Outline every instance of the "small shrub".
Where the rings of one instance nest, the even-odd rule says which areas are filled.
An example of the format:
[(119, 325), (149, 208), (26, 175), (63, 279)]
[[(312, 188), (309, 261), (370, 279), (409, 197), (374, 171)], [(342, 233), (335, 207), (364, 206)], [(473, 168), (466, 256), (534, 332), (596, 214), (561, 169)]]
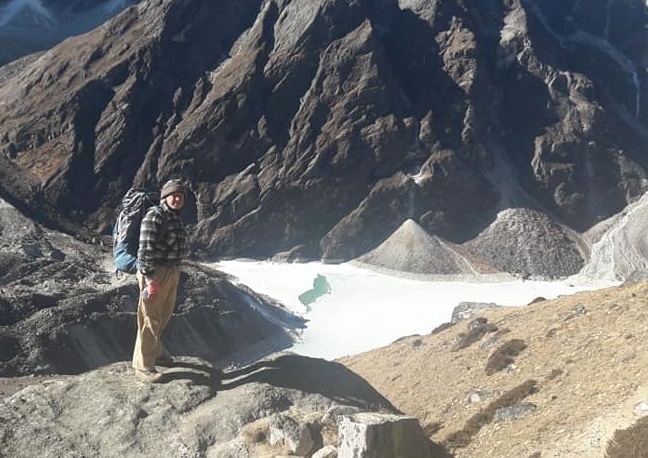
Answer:
[(489, 323), (485, 318), (480, 321), (474, 321), (468, 324), (468, 332), (459, 334), (456, 342), (451, 351), (457, 351), (468, 347), (479, 340), (488, 333), (496, 332), (498, 328), (495, 324)]
[(613, 438), (607, 443), (605, 454), (605, 458), (648, 458), (648, 417), (643, 417), (628, 429), (618, 430), (614, 433)]
[(538, 391), (537, 382), (534, 380), (527, 380), (523, 384), (519, 385), (492, 402), (485, 408), (471, 417), (462, 429), (453, 433), (447, 437), (443, 444), (447, 448), (464, 448), (468, 446), (475, 435), (485, 426), (493, 422), (494, 417), (497, 410), (518, 404), (528, 396)]
[(449, 322), (445, 322), (447, 323), (443, 323), (438, 326), (431, 331), (431, 334), (438, 334), (445, 330), (454, 326), (456, 324)]
[(523, 350), (527, 348), (527, 345), (525, 341), (520, 339), (514, 339), (507, 342), (493, 352), (493, 353), (489, 358), (486, 365), (485, 370), (486, 375), (492, 375), (504, 369), (514, 362), (514, 357), (520, 354)]
[(424, 433), (427, 437), (430, 437), (442, 429), (444, 426), (442, 423), (438, 422), (430, 422), (432, 423), (427, 423), (422, 426)]

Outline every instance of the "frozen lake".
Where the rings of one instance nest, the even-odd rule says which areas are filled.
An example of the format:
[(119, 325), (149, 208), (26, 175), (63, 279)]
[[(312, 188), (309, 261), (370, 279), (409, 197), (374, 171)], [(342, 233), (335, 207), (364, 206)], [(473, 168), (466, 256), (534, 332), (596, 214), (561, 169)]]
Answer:
[(278, 263), (259, 261), (234, 260), (219, 262), (213, 266), (237, 278), (234, 282), (244, 284), (257, 292), (273, 298), (295, 313), (308, 319), (307, 327), (291, 350), (302, 355), (332, 359), (362, 352), (389, 344), (400, 337), (416, 334), (427, 334), (440, 324), (450, 321), (453, 309), (461, 302), (477, 302), (511, 306), (523, 306), (540, 296), (548, 299), (613, 285), (611, 282), (601, 283), (579, 281), (572, 279), (561, 281), (535, 281), (510, 278), (498, 281), (478, 282), (473, 279), (466, 281), (429, 280), (393, 275), (347, 263), (335, 265), (316, 262), (301, 264)]

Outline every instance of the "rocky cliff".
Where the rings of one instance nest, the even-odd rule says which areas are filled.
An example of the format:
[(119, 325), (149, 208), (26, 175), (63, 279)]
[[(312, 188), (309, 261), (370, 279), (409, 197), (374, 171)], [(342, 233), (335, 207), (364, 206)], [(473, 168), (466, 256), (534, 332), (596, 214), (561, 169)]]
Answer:
[[(0, 69), (0, 179), (2, 196), (40, 221), (76, 234), (107, 234), (121, 195), (134, 183), (154, 186), (171, 175), (184, 176), (191, 184), (193, 197), (187, 217), (195, 224), (194, 251), (197, 256), (221, 257), (244, 256), (341, 261), (356, 258), (379, 246), (408, 219), (416, 222), (429, 235), (462, 247), (482, 265), (524, 275), (561, 276), (577, 272), (589, 257), (590, 244), (581, 234), (596, 223), (619, 212), (646, 191), (645, 112), (646, 5), (639, 0), (578, 2), (414, 0), (295, 1), (255, 0), (215, 3), (202, 0), (149, 1), (131, 7), (90, 33), (69, 39), (41, 55), (24, 58)], [(498, 253), (525, 249), (526, 256), (501, 260)]]

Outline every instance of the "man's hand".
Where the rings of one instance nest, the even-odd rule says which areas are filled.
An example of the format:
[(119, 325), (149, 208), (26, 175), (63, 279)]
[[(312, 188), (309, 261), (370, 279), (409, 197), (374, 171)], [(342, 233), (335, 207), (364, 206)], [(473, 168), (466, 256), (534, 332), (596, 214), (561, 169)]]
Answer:
[(159, 282), (154, 278), (150, 278), (152, 279), (146, 279), (146, 290), (147, 296), (149, 299), (153, 299), (158, 293), (160, 288)]

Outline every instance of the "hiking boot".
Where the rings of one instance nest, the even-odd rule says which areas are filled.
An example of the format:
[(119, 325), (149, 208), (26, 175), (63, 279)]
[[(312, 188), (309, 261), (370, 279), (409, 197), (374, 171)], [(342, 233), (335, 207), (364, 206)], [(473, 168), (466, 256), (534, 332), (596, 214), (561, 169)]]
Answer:
[(135, 369), (135, 373), (136, 377), (142, 381), (153, 383), (159, 383), (162, 378), (163, 374), (154, 370), (143, 370)]
[(173, 357), (164, 355), (157, 358), (156, 357), (155, 363), (156, 365), (167, 366), (172, 366), (174, 362)]

